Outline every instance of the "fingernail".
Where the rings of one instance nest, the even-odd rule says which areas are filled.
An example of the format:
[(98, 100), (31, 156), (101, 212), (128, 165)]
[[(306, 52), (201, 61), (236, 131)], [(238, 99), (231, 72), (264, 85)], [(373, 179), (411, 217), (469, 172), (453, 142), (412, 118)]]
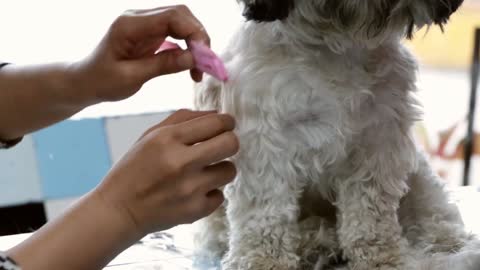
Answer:
[(177, 63), (181, 69), (189, 69), (193, 68), (194, 64), (194, 61), (192, 56), (190, 52), (183, 52), (177, 59)]

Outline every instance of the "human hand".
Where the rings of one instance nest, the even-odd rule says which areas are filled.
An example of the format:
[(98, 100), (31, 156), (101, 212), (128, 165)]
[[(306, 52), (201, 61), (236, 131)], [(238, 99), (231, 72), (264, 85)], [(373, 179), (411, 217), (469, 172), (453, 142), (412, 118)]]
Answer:
[(73, 63), (70, 67), (77, 85), (83, 85), (83, 93), (93, 99), (92, 103), (107, 101), (115, 101), (130, 97), (140, 89), (144, 83), (153, 78), (158, 76), (187, 70), (191, 70), (191, 76), (193, 80), (198, 81), (202, 80), (202, 73), (194, 68), (194, 60), (189, 50), (178, 49), (156, 52), (167, 37), (171, 37), (189, 42), (194, 41), (203, 43), (209, 46), (210, 42), (209, 36), (202, 25), (186, 6), (181, 5), (145, 10), (133, 10), (127, 11), (115, 20), (107, 33), (95, 50), (90, 56), (78, 62)]
[(158, 125), (146, 132), (125, 156), (114, 167), (106, 177), (102, 184), (94, 191), (109, 205), (124, 217), (125, 222), (130, 222), (136, 232), (142, 236), (148, 233), (169, 228), (176, 225), (193, 222), (213, 212), (224, 200), (222, 192), (218, 189), (233, 180), (236, 174), (236, 169), (232, 163), (223, 160), (233, 155), (238, 151), (239, 145), (237, 138), (232, 131), (235, 125), (232, 117), (212, 112), (196, 112), (184, 110), (180, 110)]

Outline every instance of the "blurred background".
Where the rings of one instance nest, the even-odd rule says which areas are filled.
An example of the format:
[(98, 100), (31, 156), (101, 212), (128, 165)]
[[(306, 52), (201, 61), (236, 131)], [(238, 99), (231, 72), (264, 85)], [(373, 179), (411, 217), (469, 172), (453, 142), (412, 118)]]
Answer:
[[(0, 226), (0, 235), (21, 231), (31, 231), (58, 214), (80, 196), (95, 186), (102, 178), (113, 163), (119, 159), (137, 137), (150, 126), (164, 118), (172, 110), (192, 107), (193, 96), (192, 83), (188, 74), (183, 73), (156, 79), (147, 83), (142, 91), (126, 101), (100, 104), (82, 111), (69, 120), (26, 137), (20, 145), (12, 150), (0, 152), (0, 220), (11, 220), (14, 214), (17, 218), (13, 224)], [(107, 1), (85, 0), (0, 0), (0, 60), (20, 64), (29, 64), (80, 59), (92, 51), (113, 20), (126, 9), (148, 8), (174, 4), (187, 4), (204, 24), (212, 38), (212, 48), (221, 53), (237, 25), (242, 21), (241, 12), (235, 0), (123, 0)], [(424, 107), (424, 120), (415, 127), (415, 139), (428, 152), (436, 170), (450, 187), (462, 186), (463, 168), (463, 144), (467, 129), (467, 115), (471, 89), (471, 69), (475, 28), (480, 26), (480, 0), (467, 0), (460, 11), (453, 16), (443, 33), (435, 27), (418, 32), (413, 40), (404, 42), (419, 58), (420, 66), (418, 77), (418, 96)], [(480, 140), (473, 155), (472, 170), (469, 185), (480, 185)], [(475, 136), (480, 138), (480, 125), (475, 125)]]
[[(464, 143), (467, 132), (467, 118), (469, 107), (472, 84), (472, 67), (474, 48), (474, 39), (475, 29), (480, 27), (480, 0), (466, 0), (462, 8), (452, 17), (450, 22), (445, 28), (443, 33), (438, 27), (423, 30), (417, 33), (412, 41), (407, 41), (406, 45), (412, 50), (419, 60), (420, 66), (418, 77), (418, 96), (424, 108), (424, 121), (418, 123), (416, 131), (417, 140), (430, 155), (434, 167), (448, 185), (455, 187), (463, 184), (464, 164)], [(468, 184), (478, 186), (480, 182), (480, 141), (479, 141), (472, 156), (472, 162)], [(474, 137), (479, 139), (480, 118), (476, 117), (474, 123)]]

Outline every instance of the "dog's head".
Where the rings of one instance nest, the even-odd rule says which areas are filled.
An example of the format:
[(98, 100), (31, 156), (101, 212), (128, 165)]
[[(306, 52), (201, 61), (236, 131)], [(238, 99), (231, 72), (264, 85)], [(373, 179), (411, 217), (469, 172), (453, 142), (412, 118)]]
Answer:
[[(251, 20), (259, 22), (267, 22), (287, 19), (291, 13), (296, 11), (303, 16), (314, 16), (321, 17), (322, 21), (329, 20), (334, 26), (340, 30), (350, 30), (357, 31), (366, 30), (368, 35), (373, 35), (385, 31), (392, 24), (402, 27), (407, 30), (406, 33), (410, 37), (415, 27), (421, 27), (425, 25), (435, 24), (441, 27), (447, 22), (450, 17), (459, 7), (464, 0), (237, 0), (244, 4), (244, 15), (247, 20)], [(315, 20), (319, 18), (305, 18), (308, 20)]]

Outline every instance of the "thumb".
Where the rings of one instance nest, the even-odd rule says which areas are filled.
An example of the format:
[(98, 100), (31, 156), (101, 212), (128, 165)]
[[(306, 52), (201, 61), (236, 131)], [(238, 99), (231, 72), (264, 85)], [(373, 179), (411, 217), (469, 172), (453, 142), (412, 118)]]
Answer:
[(176, 73), (187, 70), (194, 69), (195, 63), (193, 57), (190, 51), (186, 50), (177, 49), (175, 50), (168, 50), (158, 53), (151, 57), (136, 60), (136, 70), (145, 77), (145, 81), (149, 80), (158, 76), (169, 74)]

